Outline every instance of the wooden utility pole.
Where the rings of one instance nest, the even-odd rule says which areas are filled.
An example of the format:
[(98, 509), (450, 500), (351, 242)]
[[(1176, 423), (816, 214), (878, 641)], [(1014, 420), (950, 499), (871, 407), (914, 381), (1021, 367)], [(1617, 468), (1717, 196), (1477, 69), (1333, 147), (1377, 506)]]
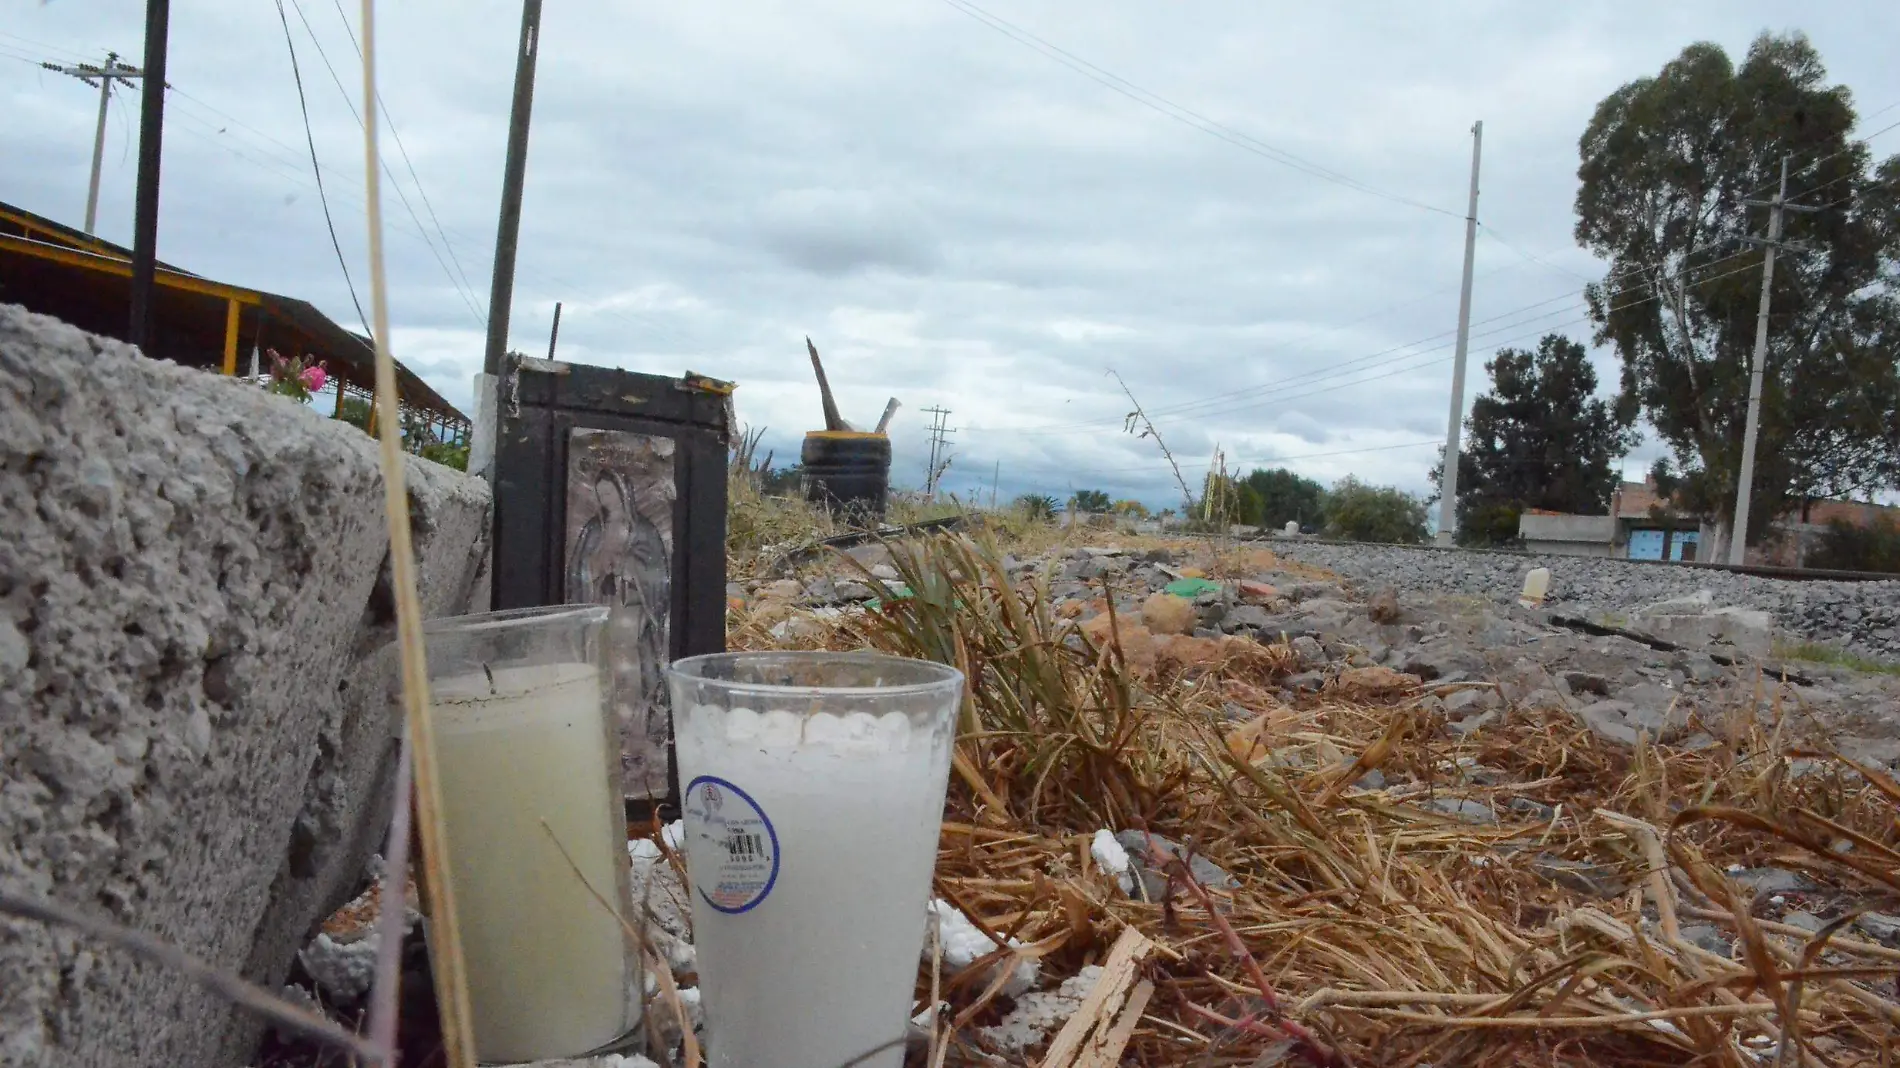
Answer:
[(1482, 120), (1472, 126), (1473, 143), (1466, 232), (1449, 419), (1440, 486), (1441, 496), (1438, 529), (1435, 541), (1440, 545), (1452, 545), (1456, 532), (1456, 500), (1460, 453), (1459, 446), (1472, 295), (1482, 134)]
[(138, 68), (119, 63), (117, 52), (109, 52), (104, 66), (81, 63), (67, 67), (49, 62), (41, 62), (43, 68), (77, 78), (89, 86), (96, 85), (100, 93), (83, 230), (86, 234), (93, 235), (95, 231), (106, 125), (112, 85), (115, 81), (127, 89), (137, 88), (130, 79), (142, 76), (142, 71)]
[(522, 20), (493, 272), (484, 365), (485, 375), (500, 375), (507, 344), (531, 111), (542, 0), (524, 0)]
[(1786, 203), (1789, 158), (1783, 155), (1778, 192), (1772, 201), (1744, 201), (1747, 206), (1770, 208), (1770, 216), (1766, 240), (1743, 237), (1744, 242), (1763, 245), (1765, 251), (1742, 453), (1733, 523), (1727, 554), (1729, 565), (1745, 564), (1749, 516), (1752, 502), (1752, 483), (1755, 465), (1768, 338), (1772, 285), (1777, 249), (1797, 250), (1781, 243), (1784, 211), (1812, 212), (1820, 209)]
[(146, 16), (138, 166), (127, 341), (153, 357), (155, 276), (162, 133), (170, 0), (146, 0)]
[(553, 319), (550, 335), (550, 339), (547, 358), (550, 362), (554, 360), (562, 307), (562, 303), (557, 301), (554, 308)]

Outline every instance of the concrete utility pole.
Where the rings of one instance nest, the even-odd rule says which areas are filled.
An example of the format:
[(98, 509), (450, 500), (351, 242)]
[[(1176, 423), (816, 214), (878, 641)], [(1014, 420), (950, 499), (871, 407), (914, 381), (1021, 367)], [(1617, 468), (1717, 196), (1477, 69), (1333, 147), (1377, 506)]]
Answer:
[(557, 301), (554, 308), (547, 360), (554, 360), (562, 307), (562, 302)]
[(90, 86), (96, 85), (100, 94), (83, 230), (89, 235), (94, 234), (101, 177), (105, 133), (112, 83), (116, 82), (128, 89), (137, 88), (130, 79), (141, 77), (143, 72), (138, 68), (119, 63), (117, 52), (109, 52), (104, 65), (82, 64), (65, 66), (43, 61), (40, 66), (48, 70), (74, 77)]
[(1781, 162), (1780, 185), (1772, 201), (1744, 201), (1747, 206), (1770, 208), (1767, 239), (1742, 238), (1745, 242), (1764, 246), (1765, 252), (1742, 454), (1733, 524), (1728, 549), (1728, 563), (1735, 566), (1745, 563), (1748, 525), (1759, 428), (1761, 398), (1766, 360), (1773, 274), (1777, 249), (1785, 248), (1791, 252), (1799, 250), (1780, 243), (1784, 211), (1812, 212), (1820, 209), (1786, 203), (1789, 158), (1784, 155)]
[(934, 406), (922, 410), (933, 417), (930, 432), (930, 447), (925, 494), (927, 499), (934, 498), (940, 474), (948, 463), (948, 436), (956, 432), (954, 428), (947, 427), (947, 419), (952, 411)]
[(499, 376), (507, 342), (515, 264), (538, 45), (542, 0), (524, 0), (517, 64), (488, 317), (488, 333), (484, 361), (484, 374)]
[(146, 16), (138, 166), (130, 292), (129, 327), (126, 340), (149, 356), (154, 355), (154, 296), (162, 132), (170, 0), (146, 0)]
[(1473, 281), (1482, 132), (1482, 120), (1472, 126), (1473, 147), (1461, 289), (1446, 445), (1444, 451), (1439, 523), (1435, 540), (1438, 545), (1453, 545), (1456, 529), (1456, 501), (1460, 452), (1459, 446)]

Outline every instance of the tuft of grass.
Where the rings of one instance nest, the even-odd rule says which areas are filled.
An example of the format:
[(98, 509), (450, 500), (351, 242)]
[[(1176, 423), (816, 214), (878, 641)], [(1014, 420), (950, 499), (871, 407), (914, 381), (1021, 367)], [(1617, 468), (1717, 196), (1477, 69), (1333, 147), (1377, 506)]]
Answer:
[(1788, 643), (1776, 643), (1775, 655), (1782, 659), (1832, 665), (1863, 673), (1882, 674), (1900, 677), (1900, 665), (1870, 659), (1825, 643), (1810, 641)]

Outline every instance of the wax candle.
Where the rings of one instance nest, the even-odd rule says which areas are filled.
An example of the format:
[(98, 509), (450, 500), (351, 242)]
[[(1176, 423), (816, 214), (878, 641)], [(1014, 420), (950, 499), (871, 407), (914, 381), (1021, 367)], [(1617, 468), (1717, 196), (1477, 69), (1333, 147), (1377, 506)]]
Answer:
[[(828, 1068), (845, 1063), (894, 1068), (902, 1063), (942, 814), (961, 676), (946, 666), (861, 654), (728, 654), (680, 661), (672, 673), (694, 931), (714, 1068)], [(760, 684), (785, 677), (805, 686)]]
[(631, 958), (623, 930), (580, 880), (617, 905), (621, 900), (618, 864), (624, 859), (625, 825), (621, 799), (611, 785), (609, 735), (604, 721), (600, 671), (592, 663), (554, 663), (489, 669), (433, 681), (433, 702), (451, 876), (469, 982), (476, 1057), (485, 1062), (511, 1062), (575, 1056), (622, 1036), (637, 1020), (637, 1001), (630, 1003)]

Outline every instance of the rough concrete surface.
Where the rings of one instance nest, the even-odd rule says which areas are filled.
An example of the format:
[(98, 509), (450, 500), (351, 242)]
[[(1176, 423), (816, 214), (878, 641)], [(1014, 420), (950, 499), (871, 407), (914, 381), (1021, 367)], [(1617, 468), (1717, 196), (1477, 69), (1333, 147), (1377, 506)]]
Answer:
[[(274, 990), (315, 923), (349, 895), (382, 831), (397, 723), (382, 490), (374, 442), (353, 428), (234, 380), (143, 358), (133, 348), (0, 304), (0, 887), (54, 898), (158, 936)], [(0, 918), (0, 1065), (242, 1065), (252, 1052), (260, 1026), (179, 976), (78, 933)], [(485, 483), (413, 458), (407, 465), (425, 611), (432, 615), (463, 612), (484, 578), (489, 497)]]

